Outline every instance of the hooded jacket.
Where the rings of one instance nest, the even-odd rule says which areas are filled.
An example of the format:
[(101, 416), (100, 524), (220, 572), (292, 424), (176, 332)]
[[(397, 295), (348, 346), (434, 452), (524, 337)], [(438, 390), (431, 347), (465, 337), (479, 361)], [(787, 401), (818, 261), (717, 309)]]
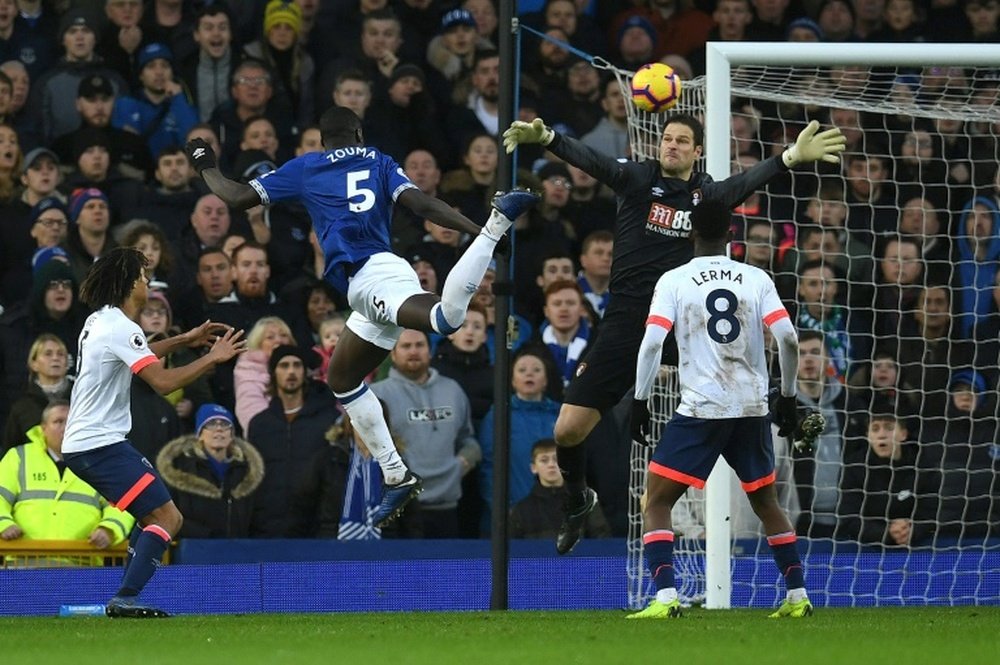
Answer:
[[(958, 256), (957, 269), (958, 292), (955, 299), (960, 299), (961, 307), (956, 307), (956, 311), (963, 312), (957, 318), (964, 337), (971, 337), (975, 324), (980, 320), (985, 320), (994, 308), (993, 292), (998, 261), (1000, 261), (1000, 210), (995, 199), (980, 196), (973, 198), (964, 208), (959, 219), (957, 244)], [(977, 258), (974, 238), (969, 235), (966, 225), (976, 205), (986, 206), (991, 213), (992, 223), (985, 255), (982, 259)]]
[[(513, 506), (510, 513), (510, 537), (522, 539), (555, 539), (563, 519), (563, 504), (567, 491), (565, 486), (555, 487), (543, 487), (540, 483), (536, 482), (527, 496)], [(587, 516), (584, 526), (583, 538), (607, 538), (611, 536), (611, 531), (599, 504)]]
[(165, 445), (156, 458), (156, 467), (167, 485), (178, 508), (185, 517), (179, 536), (195, 538), (246, 538), (250, 536), (255, 502), (255, 494), (265, 475), (264, 461), (257, 449), (242, 438), (234, 438), (229, 455), (229, 464), (222, 481), (216, 476), (207, 455), (196, 436), (192, 434), (174, 439)]
[(431, 364), (444, 376), (457, 381), (462, 387), (469, 399), (473, 424), (478, 425), (492, 404), (494, 391), (493, 387), (494, 375), (494, 368), (490, 360), (489, 349), (485, 343), (473, 352), (464, 352), (455, 347), (450, 340), (445, 339), (438, 345)]
[(798, 522), (798, 532), (805, 535), (814, 521), (832, 528), (835, 524), (841, 474), (843, 468), (846, 395), (844, 385), (827, 376), (819, 401), (815, 401), (801, 391), (797, 394), (799, 407), (818, 408), (826, 420), (826, 428), (817, 441), (812, 452), (805, 453), (797, 451), (793, 453), (795, 482), (797, 486), (801, 511)]
[(435, 368), (429, 368), (427, 381), (420, 383), (409, 379), (393, 367), (385, 380), (372, 384), (371, 390), (388, 405), (391, 429), (398, 434), (405, 446), (404, 460), (412, 470), (423, 478), (425, 490), (418, 496), (421, 506), (440, 509), (455, 508), (461, 495), (462, 467), (458, 457), (463, 457), (470, 467), (474, 467), (483, 456), (472, 427), (469, 400), (457, 382), (442, 375)]

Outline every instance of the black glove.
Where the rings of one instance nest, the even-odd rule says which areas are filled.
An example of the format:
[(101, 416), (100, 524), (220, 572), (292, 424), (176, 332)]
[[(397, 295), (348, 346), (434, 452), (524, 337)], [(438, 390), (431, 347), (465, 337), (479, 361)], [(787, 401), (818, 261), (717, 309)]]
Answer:
[(650, 440), (651, 431), (650, 422), (650, 414), (647, 400), (643, 400), (633, 399), (630, 428), (632, 439), (640, 444), (649, 445), (656, 443)]
[(795, 396), (787, 396), (779, 395), (775, 401), (775, 413), (773, 419), (779, 428), (778, 435), (784, 437), (788, 437), (795, 431), (798, 425), (797, 410), (797, 401)]
[(211, 168), (215, 168), (217, 165), (214, 151), (209, 143), (201, 138), (194, 138), (186, 144), (185, 151), (190, 161), (191, 161), (199, 175), (206, 169)]
[(494, 254), (501, 256), (509, 260), (511, 256), (512, 247), (509, 236), (505, 234), (506, 235), (501, 236), (495, 247)]

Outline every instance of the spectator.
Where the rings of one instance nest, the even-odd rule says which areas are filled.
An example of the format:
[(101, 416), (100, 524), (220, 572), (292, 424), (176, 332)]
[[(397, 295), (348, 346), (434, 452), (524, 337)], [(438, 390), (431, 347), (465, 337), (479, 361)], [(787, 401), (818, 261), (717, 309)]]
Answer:
[(903, 319), (905, 314), (914, 310), (924, 282), (924, 266), (920, 252), (920, 244), (916, 239), (908, 237), (890, 236), (881, 242), (882, 249), (878, 265), (880, 273), (875, 295), (875, 329), (877, 337), (905, 335)]
[(437, 116), (435, 104), (426, 85), (426, 78), (422, 69), (412, 64), (397, 65), (389, 77), (387, 98), (370, 109), (366, 119), (365, 139), (372, 145), (378, 145), (381, 151), (388, 154), (401, 163), (415, 149), (426, 149), (437, 155), (446, 156), (448, 152), (448, 143)]
[(980, 196), (970, 201), (964, 208), (960, 216), (957, 242), (958, 258), (956, 269), (957, 296), (960, 300), (960, 314), (957, 322), (963, 337), (974, 337), (977, 325), (988, 316), (994, 306), (992, 288), (995, 283), (998, 271), (997, 263), (1000, 259), (1000, 211), (996, 198)]
[(216, 108), (231, 100), (229, 85), (236, 62), (232, 52), (232, 35), (230, 14), (224, 4), (215, 2), (198, 9), (193, 36), (199, 51), (180, 61), (177, 73), (179, 79), (183, 81), (191, 96), (201, 122), (207, 122)]
[(0, 371), (3, 377), (3, 397), (0, 401), (0, 415), (4, 420), (9, 407), (21, 393), (25, 385), (25, 369), (31, 346), (36, 338), (43, 333), (52, 333), (62, 341), (68, 352), (68, 366), (73, 367), (76, 361), (78, 338), (87, 315), (87, 310), (77, 299), (78, 284), (72, 270), (63, 259), (51, 259), (46, 262), (38, 261), (34, 271), (30, 298), (0, 315)]
[(325, 381), (329, 368), (329, 364), (335, 348), (346, 325), (346, 320), (342, 315), (333, 312), (319, 324), (318, 332), (320, 342), (311, 349), (321, 358), (321, 364), (312, 374), (312, 378), (317, 381)]
[(163, 43), (181, 60), (185, 59), (197, 49), (193, 38), (194, 16), (191, 12), (191, 4), (176, 0), (152, 0), (148, 3), (148, 11), (144, 13), (140, 26), (150, 43)]
[(164, 44), (150, 43), (140, 50), (137, 57), (137, 64), (141, 88), (135, 96), (121, 96), (116, 101), (112, 118), (112, 125), (139, 135), (147, 142), (151, 154), (158, 155), (167, 147), (181, 145), (187, 133), (198, 121), (198, 114), (187, 98), (181, 86), (174, 76), (174, 56)]
[(221, 162), (224, 168), (233, 163), (238, 153), (245, 123), (249, 118), (262, 115), (268, 118), (275, 128), (280, 128), (278, 139), (280, 145), (287, 146), (290, 152), (295, 143), (292, 131), (295, 126), (289, 100), (277, 97), (274, 93), (273, 75), (265, 63), (248, 58), (234, 68), (230, 82), (230, 100), (217, 106), (209, 121), (216, 133), (222, 147)]
[[(299, 524), (296, 534), (300, 537), (333, 538), (340, 540), (372, 540), (391, 537), (406, 538), (422, 538), (419, 502), (410, 501), (400, 517), (386, 527), (376, 528), (371, 518), (379, 505), (382, 488), (382, 475), (378, 465), (352, 427), (349, 416), (345, 413), (325, 434), (330, 446), (318, 453), (310, 465), (296, 495), (296, 518)], [(398, 452), (403, 453), (402, 443), (393, 435)], [(389, 421), (388, 412), (383, 402), (383, 411)]]
[(613, 234), (609, 231), (596, 231), (584, 237), (580, 257), (580, 264), (581, 268), (576, 279), (587, 301), (599, 318), (603, 316), (609, 297), (610, 270), (613, 252)]
[(601, 107), (605, 114), (595, 127), (581, 138), (582, 142), (589, 147), (611, 157), (620, 158), (628, 157), (630, 151), (627, 127), (626, 101), (618, 82), (614, 77), (609, 77), (603, 82)]
[(935, 419), (926, 424), (921, 435), (922, 447), (931, 449), (941, 471), (941, 487), (935, 490), (940, 499), (937, 535), (948, 537), (983, 537), (1000, 525), (1000, 481), (996, 472), (1000, 455), (996, 391), (990, 390), (983, 374), (969, 369), (960, 369), (952, 374), (949, 384), (949, 400), (945, 419)]
[(58, 34), (66, 54), (54, 65), (36, 78), (27, 104), (40, 119), (42, 141), (47, 144), (54, 138), (73, 131), (80, 123), (80, 115), (74, 103), (81, 79), (97, 74), (102, 75), (110, 81), (115, 94), (124, 94), (128, 87), (124, 80), (104, 63), (95, 52), (97, 19), (86, 10), (72, 9), (61, 17)]
[[(496, 304), (496, 297), (492, 290), (496, 277), (496, 270), (495, 263), (491, 262), (473, 298), (473, 302), (481, 305), (486, 312), (487, 332), (486, 346), (489, 352), (490, 363), (495, 362), (495, 350), (497, 341)], [(512, 312), (513, 324), (513, 331), (516, 336), (512, 343), (511, 351), (516, 351), (532, 337), (532, 327), (529, 321), (521, 315)], [(505, 340), (508, 327), (503, 325), (500, 330), (501, 340)]]
[[(908, 420), (919, 414), (920, 397), (919, 390), (901, 379), (896, 347), (894, 343), (886, 343), (875, 350), (870, 365), (856, 372), (852, 378), (847, 405), (849, 423), (846, 435), (848, 448), (851, 453), (857, 452), (857, 441), (863, 441), (866, 433), (867, 422), (860, 422), (879, 404), (888, 404), (901, 419)], [(916, 435), (917, 431), (911, 433)]]
[(943, 283), (949, 280), (952, 270), (952, 245), (950, 236), (942, 231), (941, 215), (945, 214), (944, 210), (937, 209), (926, 198), (914, 197), (904, 201), (899, 221), (899, 233), (921, 241), (921, 254), (927, 267), (928, 283)]
[[(24, 285), (31, 280), (32, 264), (39, 251), (43, 249), (58, 247), (65, 257), (63, 249), (67, 236), (68, 220), (66, 208), (58, 197), (51, 196), (41, 199), (29, 209), (25, 218), (31, 229), (26, 231), (20, 219), (13, 217), (1, 227), (10, 232), (11, 236), (18, 231), (22, 232), (19, 238), (9, 237), (4, 233), (4, 241), (11, 243), (6, 246), (7, 262), (3, 277), (3, 301), (8, 307), (24, 300), (28, 295), (24, 290)], [(31, 244), (21, 242), (22, 239), (28, 240)]]
[[(438, 197), (438, 187), (441, 182), (442, 174), (435, 156), (427, 150), (415, 149), (408, 154), (402, 164), (405, 173), (420, 190), (429, 196)], [(408, 253), (412, 247), (422, 240), (424, 232), (424, 220), (419, 218), (405, 206), (395, 206), (393, 211), (392, 228), (392, 247), (397, 252)]]
[(11, 96), (4, 122), (12, 126), (18, 134), (22, 148), (27, 151), (39, 147), (40, 141), (37, 124), (37, 118), (33, 117), (27, 105), (27, 101), (30, 88), (30, 79), (26, 66), (19, 60), (10, 60), (4, 61), (0, 54), (0, 71), (11, 80)]
[(189, 217), (189, 224), (185, 225), (175, 243), (175, 255), (178, 260), (179, 272), (189, 274), (198, 272), (200, 257), (203, 250), (207, 248), (221, 247), (232, 226), (230, 212), (225, 203), (215, 194), (208, 193), (200, 196), (191, 210)]
[(9, 13), (11, 25), (6, 28), (5, 43), (0, 46), (0, 58), (7, 60), (15, 58), (24, 63), (22, 69), (30, 80), (36, 80), (53, 66), (59, 56), (57, 33), (59, 17), (51, 7), (44, 7), (42, 0), (19, 0)]
[(273, 350), (279, 346), (294, 345), (294, 340), (290, 328), (283, 320), (274, 316), (267, 316), (258, 320), (253, 326), (247, 336), (247, 352), (241, 355), (237, 360), (233, 375), (235, 387), (236, 416), (242, 431), (246, 432), (253, 417), (267, 408), (270, 398), (270, 380), (268, 365)]
[(69, 210), (71, 220), (74, 224), (67, 238), (66, 244), (70, 262), (77, 282), (81, 282), (87, 274), (92, 264), (99, 258), (118, 245), (109, 233), (110, 214), (108, 197), (99, 188), (90, 187), (75, 190), (70, 200)]
[[(575, 279), (575, 269), (573, 261), (564, 243), (561, 248), (559, 243), (538, 243), (541, 247), (536, 246), (535, 251), (527, 250), (520, 251), (520, 257), (514, 262), (515, 272), (515, 308), (526, 315), (539, 325), (544, 317), (544, 293), (549, 284), (564, 280), (571, 281)], [(536, 229), (526, 229), (516, 236), (518, 244), (529, 239)], [(542, 251), (548, 252), (539, 258), (538, 253)], [(534, 273), (534, 285), (530, 279)]]
[[(907, 43), (924, 41), (921, 34), (920, 17), (920, 8), (914, 0), (885, 0), (882, 18), (883, 22), (881, 27), (871, 32), (868, 36), (868, 41), (885, 43), (886, 42)], [(878, 3), (867, 3), (873, 5)]]
[(818, 331), (808, 330), (799, 334), (799, 367), (797, 393), (799, 407), (818, 409), (825, 418), (826, 427), (816, 441), (814, 452), (808, 453), (800, 451), (793, 453), (795, 478), (801, 511), (796, 527), (798, 535), (816, 538), (831, 538), (837, 528), (837, 509), (841, 476), (844, 464), (844, 445), (846, 389), (826, 372), (829, 363), (824, 334)]
[(3, 440), (0, 450), (0, 456), (10, 449), (25, 442), (28, 431), (40, 423), (44, 409), (50, 404), (60, 400), (68, 400), (72, 387), (72, 379), (68, 377), (68, 354), (65, 344), (56, 336), (49, 333), (43, 333), (34, 340), (29, 351), (27, 360), (28, 378), (26, 389), (11, 405)]
[(608, 194), (605, 187), (589, 174), (575, 166), (567, 164), (571, 182), (568, 201), (563, 209), (564, 216), (572, 220), (578, 238), (584, 238), (597, 231), (612, 231), (616, 205), (613, 197)]
[(497, 188), (498, 149), (495, 137), (484, 133), (479, 133), (469, 139), (463, 150), (463, 158), (464, 168), (451, 171), (445, 174), (440, 185), (440, 191), (452, 199), (467, 217), (477, 220), (488, 218), (490, 201)]
[[(510, 516), (509, 537), (513, 539), (554, 539), (562, 520), (562, 503), (566, 492), (562, 472), (558, 464), (556, 442), (550, 438), (537, 440), (531, 447), (530, 471), (537, 478), (528, 495), (511, 507)], [(583, 538), (607, 538), (612, 534), (599, 505), (587, 515)]]
[(471, 78), (477, 50), (493, 48), (493, 44), (479, 34), (476, 20), (471, 12), (461, 8), (451, 10), (442, 16), (440, 24), (440, 33), (428, 43), (425, 61), (449, 83), (453, 94), (451, 101), (457, 105), (464, 105), (472, 89)]
[(500, 57), (496, 50), (476, 50), (471, 80), (472, 90), (462, 103), (453, 105), (447, 117), (447, 124), (455, 140), (460, 144), (469, 140), (469, 138), (483, 133), (495, 139), (498, 135), (499, 65)]
[(834, 377), (844, 383), (853, 367), (852, 363), (867, 354), (860, 356), (854, 347), (848, 328), (848, 311), (838, 303), (837, 298), (840, 282), (835, 271), (821, 260), (813, 260), (802, 264), (799, 268), (798, 280), (797, 303), (794, 319), (796, 327), (802, 330), (814, 330), (824, 333), (826, 347)]
[[(568, 385), (571, 378), (575, 375), (581, 359), (585, 354), (590, 340), (592, 330), (584, 304), (583, 294), (577, 283), (571, 280), (560, 280), (547, 285), (544, 290), (544, 310), (545, 318), (539, 331), (540, 341), (550, 352), (555, 365), (557, 375), (562, 381), (564, 387)], [(555, 393), (561, 395), (561, 390)]]
[(171, 492), (172, 498), (185, 517), (179, 538), (247, 538), (251, 535), (257, 488), (261, 486), (265, 473), (263, 458), (254, 446), (235, 435), (233, 415), (221, 405), (207, 403), (198, 408), (195, 432), (170, 441), (156, 456), (156, 467)]
[(142, 0), (105, 0), (104, 5), (105, 21), (99, 35), (96, 51), (108, 67), (114, 70), (123, 80), (131, 82), (136, 78), (137, 71), (136, 62), (137, 51), (148, 43), (139, 25), (143, 12)]
[(762, 269), (774, 278), (775, 274), (776, 256), (775, 248), (776, 246), (774, 228), (768, 220), (749, 220), (745, 229), (744, 241), (743, 260), (748, 264)]
[(827, 40), (833, 42), (840, 42), (857, 41), (857, 36), (855, 30), (856, 13), (852, 3), (848, 0), (824, 0), (820, 3), (817, 15), (817, 22)]
[(849, 211), (847, 219), (847, 227), (861, 241), (871, 245), (876, 237), (895, 231), (898, 224), (898, 211), (896, 205), (894, 188), (891, 182), (885, 150), (871, 145), (866, 146), (867, 154), (856, 154), (846, 153), (847, 200)]
[(714, 24), (712, 17), (686, 0), (651, 0), (647, 6), (636, 4), (619, 15), (612, 21), (608, 39), (609, 44), (619, 32), (623, 23), (631, 16), (643, 16), (655, 27), (658, 37), (656, 55), (657, 60), (668, 54), (675, 54), (688, 57), (702, 47), (708, 39)]
[(246, 45), (243, 50), (245, 56), (265, 62), (274, 74), (274, 91), (277, 96), (285, 98), (291, 103), (293, 117), (297, 125), (302, 127), (314, 121), (316, 114), (314, 95), (315, 65), (312, 58), (299, 40), (302, 26), (302, 11), (298, 4), (289, 0), (271, 0), (265, 7), (263, 27), (263, 38)]
[(493, 398), (493, 367), (486, 344), (487, 332), (487, 314), (485, 308), (477, 302), (473, 302), (460, 329), (438, 344), (433, 357), (432, 366), (444, 376), (459, 382), (470, 401), (472, 423), (474, 428), (478, 428), (480, 422), (491, 405)]
[[(508, 494), (508, 507), (526, 498), (531, 492), (535, 481), (530, 470), (531, 452), (534, 442), (551, 436), (561, 404), (545, 396), (548, 385), (547, 370), (544, 359), (545, 353), (529, 347), (517, 353), (512, 366), (512, 394), (510, 400), (510, 459)], [(483, 453), (483, 460), (479, 471), (482, 496), (488, 507), (492, 505), (494, 472), (494, 407), (490, 407), (480, 426), (479, 437)]]
[[(708, 35), (708, 41), (738, 42), (747, 41), (750, 37), (748, 30), (753, 19), (753, 14), (749, 0), (719, 0), (712, 15), (716, 26)], [(703, 47), (692, 52), (688, 57), (694, 74), (701, 75), (705, 73), (705, 53)]]
[(912, 547), (928, 544), (935, 530), (936, 500), (934, 494), (938, 480), (916, 443), (911, 441), (907, 426), (891, 411), (874, 411), (869, 418), (867, 435), (868, 449), (864, 455), (847, 459), (840, 485), (841, 497), (838, 510), (841, 518), (836, 537), (858, 540), (863, 544)]
[[(139, 209), (143, 218), (152, 221), (171, 243), (179, 240), (186, 225), (185, 221), (201, 195), (192, 185), (193, 170), (182, 148), (178, 146), (170, 146), (161, 151), (157, 157), (153, 177), (155, 182), (143, 189), (140, 199)], [(192, 276), (178, 273), (179, 285), (190, 285)]]
[[(61, 451), (66, 422), (69, 409), (68, 402), (61, 400), (46, 406), (40, 423), (27, 432), (27, 443), (7, 452), (0, 462), (0, 540), (85, 540), (97, 549), (106, 549), (125, 540), (135, 521), (129, 514), (110, 506), (105, 498), (66, 467)], [(49, 565), (96, 565), (102, 558), (81, 557), (48, 561)], [(37, 567), (41, 562), (34, 558), (30, 564)]]
[(324, 435), (340, 416), (331, 392), (324, 386), (306, 379), (306, 353), (294, 346), (280, 346), (273, 350), (268, 365), (271, 384), (274, 388), (274, 395), (267, 409), (251, 419), (246, 439), (259, 450), (267, 473), (258, 490), (258, 498), (261, 508), (252, 530), (252, 537), (287, 537), (295, 532), (299, 520), (292, 510), (296, 503), (298, 494), (316, 456), (328, 446)]
[(457, 382), (442, 375), (432, 367), (429, 343), (426, 333), (408, 328), (402, 332), (391, 354), (392, 365), (388, 378), (371, 386), (373, 392), (386, 403), (393, 406), (388, 425), (408, 444), (402, 455), (408, 467), (424, 479), (424, 491), (418, 496), (424, 538), (457, 538), (459, 533), (457, 505), (461, 496), (462, 480), (480, 461), (482, 454), (472, 427), (469, 400)]
[(616, 41), (617, 51), (616, 64), (630, 70), (634, 70), (655, 60), (654, 55), (658, 50), (657, 40), (658, 36), (656, 31), (652, 24), (641, 16), (635, 15), (626, 19), (619, 30)]
[(790, 0), (752, 0), (754, 18), (747, 30), (748, 40), (753, 41), (784, 41), (790, 18), (788, 10)]
[(146, 258), (146, 275), (152, 288), (162, 291), (167, 291), (174, 282), (174, 261), (172, 253), (172, 249), (160, 227), (145, 220), (134, 220), (122, 228), (120, 245), (126, 247), (134, 247), (140, 250)]
[(582, 136), (594, 129), (604, 115), (601, 103), (603, 98), (600, 73), (586, 60), (578, 60), (568, 67), (566, 75), (566, 85), (568, 96), (552, 100), (545, 96), (540, 97), (542, 106), (538, 114), (546, 118), (551, 118), (555, 125), (563, 125), (573, 136)]

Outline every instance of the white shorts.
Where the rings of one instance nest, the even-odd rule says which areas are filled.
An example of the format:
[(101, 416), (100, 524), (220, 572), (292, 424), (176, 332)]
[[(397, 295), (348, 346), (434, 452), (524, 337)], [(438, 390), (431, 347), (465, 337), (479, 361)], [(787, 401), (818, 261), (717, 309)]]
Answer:
[(348, 291), (348, 302), (353, 311), (346, 324), (357, 336), (381, 348), (389, 350), (393, 348), (403, 329), (396, 323), (399, 307), (412, 296), (427, 293), (420, 285), (418, 277), (408, 262), (392, 253), (385, 252), (372, 255), (365, 265), (350, 279)]

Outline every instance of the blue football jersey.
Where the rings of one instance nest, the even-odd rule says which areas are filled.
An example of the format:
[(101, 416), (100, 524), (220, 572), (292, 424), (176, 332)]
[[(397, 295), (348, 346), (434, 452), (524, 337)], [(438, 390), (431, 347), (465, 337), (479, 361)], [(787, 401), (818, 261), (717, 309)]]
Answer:
[(290, 160), (278, 169), (250, 181), (265, 205), (292, 199), (300, 201), (307, 209), (325, 256), (325, 278), (342, 293), (347, 294), (348, 280), (358, 265), (376, 253), (392, 251), (390, 231), (393, 205), (402, 191), (415, 187), (398, 164), (390, 157), (373, 148), (365, 146), (350, 146), (319, 153), (309, 153)]

